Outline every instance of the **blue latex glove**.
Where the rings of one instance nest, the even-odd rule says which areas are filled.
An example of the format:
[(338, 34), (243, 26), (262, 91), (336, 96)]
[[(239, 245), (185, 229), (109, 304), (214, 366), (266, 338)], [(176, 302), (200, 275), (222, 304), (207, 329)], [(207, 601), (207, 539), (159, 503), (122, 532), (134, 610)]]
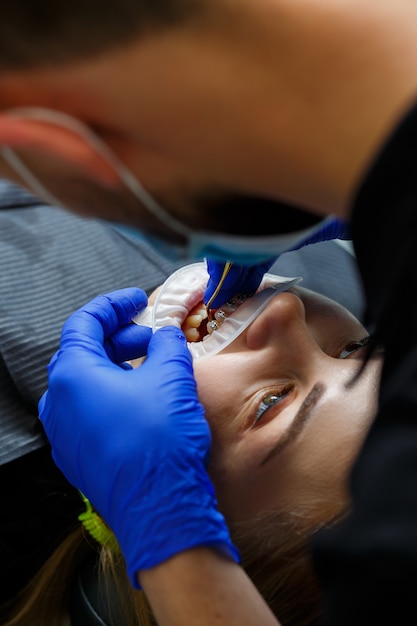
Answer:
[[(144, 302), (143, 292), (130, 288), (99, 297), (71, 316), (63, 327), (60, 349), (49, 364), (49, 388), (39, 402), (39, 415), (52, 448), (53, 458), (68, 480), (85, 494), (114, 532), (124, 555), (132, 585), (138, 586), (136, 573), (160, 563), (178, 552), (200, 545), (214, 545), (237, 560), (237, 552), (231, 542), (224, 518), (218, 511), (213, 487), (205, 471), (211, 442), (210, 430), (202, 406), (198, 400), (190, 353), (183, 333), (173, 326), (160, 329), (149, 340), (148, 329), (138, 326), (139, 331), (126, 326)], [(148, 345), (147, 358), (139, 369), (123, 369), (109, 358), (109, 344), (114, 358), (123, 358), (134, 351), (125, 336), (129, 332), (143, 334), (142, 351)]]
[[(255, 293), (264, 275), (268, 271), (278, 258), (278, 255), (260, 264), (253, 266), (246, 266), (237, 264), (233, 264), (227, 276), (219, 293), (211, 304), (211, 308), (218, 308), (239, 293), (251, 294)], [(338, 238), (343, 239), (350, 239), (350, 233), (348, 224), (342, 219), (336, 218), (320, 226), (308, 237), (286, 251), (298, 249), (310, 244)], [(214, 293), (220, 281), (225, 266), (224, 262), (212, 259), (207, 259), (207, 266), (209, 278), (204, 296), (204, 302), (206, 305)]]
[[(260, 264), (251, 267), (234, 264), (232, 265), (219, 293), (209, 306), (212, 308), (218, 308), (226, 302), (232, 299), (238, 293), (251, 294), (255, 293), (264, 275), (276, 261), (276, 256)], [(225, 262), (211, 259), (206, 260), (209, 278), (204, 296), (204, 302), (206, 305), (217, 288), (221, 279), (225, 266)]]

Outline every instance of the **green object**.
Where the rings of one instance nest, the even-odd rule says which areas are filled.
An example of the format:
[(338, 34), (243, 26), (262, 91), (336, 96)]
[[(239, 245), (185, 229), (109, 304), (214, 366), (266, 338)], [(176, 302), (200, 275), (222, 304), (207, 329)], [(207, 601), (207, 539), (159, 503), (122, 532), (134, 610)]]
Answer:
[(87, 532), (101, 545), (107, 547), (112, 551), (116, 552), (120, 552), (120, 547), (114, 534), (97, 512), (93, 508), (91, 503), (81, 491), (79, 493), (86, 506), (86, 511), (80, 514), (78, 518), (82, 523)]

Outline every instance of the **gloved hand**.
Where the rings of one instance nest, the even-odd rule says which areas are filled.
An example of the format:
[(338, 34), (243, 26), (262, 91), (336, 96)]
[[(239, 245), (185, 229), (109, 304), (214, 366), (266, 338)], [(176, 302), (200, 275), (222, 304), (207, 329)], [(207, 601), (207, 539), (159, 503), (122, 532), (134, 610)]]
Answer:
[(126, 326), (144, 303), (143, 291), (131, 289), (116, 292), (97, 298), (72, 315), (63, 326), (60, 349), (49, 364), (49, 388), (39, 402), (39, 415), (52, 448), (53, 458), (68, 480), (85, 494), (114, 532), (125, 557), (132, 585), (138, 586), (136, 573), (160, 563), (177, 553), (198, 545), (216, 546), (237, 560), (237, 552), (231, 542), (223, 516), (218, 511), (213, 487), (205, 470), (211, 442), (210, 430), (202, 406), (198, 400), (190, 353), (183, 333), (175, 327), (163, 327), (150, 338), (146, 361), (137, 369), (124, 369), (112, 361), (105, 346), (111, 342), (112, 358), (124, 358), (134, 350), (127, 347), (128, 341), (118, 339), (127, 332), (144, 332), (143, 353), (150, 336), (138, 325), (139, 331)]
[[(272, 266), (278, 258), (278, 255), (256, 266), (245, 266), (234, 263), (226, 277), (222, 287), (218, 294), (211, 304), (211, 308), (218, 308), (238, 293), (252, 294), (255, 293), (264, 275)], [(350, 232), (348, 223), (341, 219), (337, 218), (331, 220), (327, 220), (324, 224), (320, 223), (315, 231), (307, 237), (288, 249), (287, 251), (299, 249), (307, 245), (337, 238), (344, 239), (350, 239)], [(225, 266), (224, 262), (211, 259), (207, 259), (207, 266), (209, 278), (204, 296), (204, 303), (207, 304), (219, 284)]]
[[(224, 281), (221, 289), (210, 305), (211, 308), (217, 308), (234, 297), (238, 293), (252, 294), (255, 293), (264, 275), (276, 261), (276, 256), (260, 264), (251, 267), (234, 264), (231, 267)], [(224, 262), (212, 259), (206, 260), (209, 277), (204, 296), (204, 304), (208, 302), (218, 286), (222, 276), (225, 266)]]

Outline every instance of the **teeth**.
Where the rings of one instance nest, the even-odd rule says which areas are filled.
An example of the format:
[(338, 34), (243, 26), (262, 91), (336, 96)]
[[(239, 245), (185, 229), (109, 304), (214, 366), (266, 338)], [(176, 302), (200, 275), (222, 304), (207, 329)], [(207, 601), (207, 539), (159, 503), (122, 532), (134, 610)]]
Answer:
[(217, 322), (222, 322), (227, 317), (226, 314), (223, 309), (218, 309), (214, 315), (215, 320), (219, 321)]
[(196, 313), (194, 314), (201, 316), (201, 318), (202, 320), (207, 318), (208, 314), (207, 315), (207, 311), (205, 307), (203, 307), (194, 312)]
[(237, 305), (233, 300), (228, 302), (222, 306), (222, 310), (223, 310), (225, 314), (230, 314), (234, 312), (237, 308)]
[(236, 295), (236, 296), (224, 304), (221, 309), (216, 310), (214, 314), (214, 319), (207, 324), (207, 332), (210, 334), (219, 328), (224, 321), (228, 317), (237, 310), (242, 303), (245, 302), (248, 297), (250, 297), (249, 294), (245, 294), (241, 293)]
[[(204, 306), (193, 309), (191, 314), (187, 317), (183, 325), (183, 330), (188, 342), (194, 342), (203, 340), (209, 336), (221, 326), (225, 319), (226, 319), (239, 308), (239, 306), (250, 296), (246, 294), (238, 294), (219, 309), (210, 310), (209, 314)], [(210, 319), (205, 327), (207, 333), (204, 337), (200, 336), (204, 333), (203, 322), (208, 318)]]
[(227, 313), (233, 313), (249, 296), (249, 294), (248, 294), (240, 293), (242, 294), (238, 294), (233, 298), (228, 301), (222, 306), (222, 310), (226, 312)]
[(202, 322), (202, 316), (198, 314), (194, 314), (187, 317), (187, 325), (190, 327), (195, 328), (199, 328)]
[(190, 327), (184, 331), (184, 334), (188, 342), (195, 342), (200, 340), (200, 338), (199, 331), (195, 328)]
[(217, 321), (215, 320), (211, 320), (207, 325), (207, 330), (209, 334), (213, 334), (211, 333), (218, 329), (219, 325)]

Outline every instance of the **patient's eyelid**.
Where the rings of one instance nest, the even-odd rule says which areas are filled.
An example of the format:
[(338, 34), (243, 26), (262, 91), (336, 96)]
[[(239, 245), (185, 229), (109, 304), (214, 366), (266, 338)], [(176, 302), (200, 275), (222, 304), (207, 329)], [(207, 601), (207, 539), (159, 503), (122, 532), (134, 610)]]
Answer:
[(367, 346), (372, 340), (372, 336), (368, 335), (362, 339), (358, 341), (353, 341), (347, 344), (341, 352), (338, 357), (340, 359), (346, 359), (357, 351)]
[[(257, 404), (250, 421), (251, 423), (251, 429), (260, 423), (267, 413), (285, 401), (290, 393), (293, 389), (293, 385), (285, 385), (279, 390), (276, 389), (263, 395)], [(276, 411), (274, 411), (274, 418), (276, 414)]]

